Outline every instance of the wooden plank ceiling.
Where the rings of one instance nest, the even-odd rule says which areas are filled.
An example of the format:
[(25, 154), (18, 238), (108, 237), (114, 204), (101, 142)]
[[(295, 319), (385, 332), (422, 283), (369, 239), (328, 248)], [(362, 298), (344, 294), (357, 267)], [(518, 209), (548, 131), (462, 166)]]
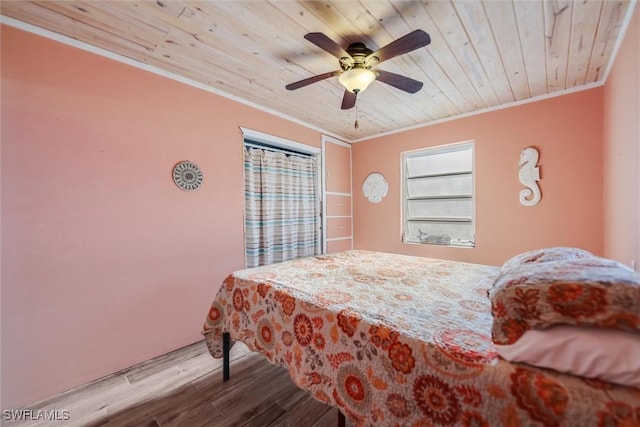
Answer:
[[(349, 141), (364, 139), (378, 134), (595, 83), (601, 83), (610, 61), (626, 15), (632, 13), (636, 1), (592, 0), (569, 1), (555, 0), (463, 0), (405, 1), (401, 0), (317, 1), (22, 1), (2, 0), (0, 12), (4, 15), (90, 44), (192, 80), (291, 117)], [(431, 36), (431, 45), (381, 63), (377, 68), (407, 76), (425, 83), (417, 94), (406, 93), (380, 82), (375, 82), (357, 97), (357, 111), (359, 128), (355, 130), (356, 109), (340, 110), (343, 90), (336, 76), (291, 92), (284, 89), (286, 84), (340, 68), (336, 58), (303, 38), (307, 32), (322, 32), (345, 48), (352, 42), (364, 42), (369, 49), (375, 50), (416, 29), (422, 29)]]

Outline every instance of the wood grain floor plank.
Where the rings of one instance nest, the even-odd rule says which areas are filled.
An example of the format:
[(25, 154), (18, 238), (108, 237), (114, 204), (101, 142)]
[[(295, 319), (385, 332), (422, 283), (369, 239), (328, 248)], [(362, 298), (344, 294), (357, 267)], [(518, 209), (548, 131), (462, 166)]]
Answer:
[[(308, 427), (336, 427), (338, 424), (338, 408), (330, 408), (312, 424)], [(351, 427), (354, 425), (347, 420), (346, 425), (347, 427)]]
[(156, 373), (169, 369), (175, 369), (176, 366), (206, 353), (206, 349), (201, 346), (189, 346), (166, 354), (161, 357), (155, 358), (125, 370), (120, 373), (132, 384), (140, 380), (148, 377)]
[[(295, 420), (295, 424), (290, 424), (291, 426), (298, 425), (310, 426), (321, 416), (330, 409), (330, 407), (321, 403), (308, 394), (307, 394), (288, 412), (290, 420)], [(337, 415), (336, 413), (335, 424), (333, 425), (337, 425)]]
[(271, 423), (282, 416), (286, 415), (286, 412), (278, 405), (270, 401), (266, 401), (256, 407), (250, 412), (254, 415), (246, 421), (240, 420), (240, 424), (246, 427), (263, 427), (271, 425)]
[(260, 353), (251, 352), (243, 343), (237, 343), (231, 350), (231, 379), (222, 382), (222, 361), (210, 356), (203, 341), (76, 388), (25, 408), (33, 410), (69, 410), (71, 419), (64, 421), (4, 421), (1, 425), (9, 427), (56, 427), (60, 426), (125, 427), (201, 427), (211, 426), (218, 427), (235, 426), (258, 427), (267, 426), (292, 427), (296, 426), (333, 427), (337, 425), (338, 413), (336, 409), (321, 403), (293, 384), (286, 369), (271, 364)]
[[(255, 376), (250, 372), (251, 376), (248, 381), (239, 380), (243, 386), (236, 389), (243, 398), (238, 399), (238, 395), (228, 394), (221, 398), (216, 399), (215, 406), (222, 416), (216, 427), (225, 427), (237, 425), (244, 425), (250, 422), (253, 417), (264, 410), (264, 405), (272, 404), (271, 400), (274, 395), (279, 395), (283, 390), (291, 385), (290, 380), (282, 374), (284, 370), (271, 365), (258, 366)], [(233, 376), (229, 381), (234, 381)]]

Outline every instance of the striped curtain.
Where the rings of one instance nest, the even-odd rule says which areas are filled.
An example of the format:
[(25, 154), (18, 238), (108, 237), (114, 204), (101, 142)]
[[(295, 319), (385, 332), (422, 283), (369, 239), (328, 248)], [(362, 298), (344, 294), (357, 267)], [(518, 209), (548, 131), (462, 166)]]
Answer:
[(318, 238), (318, 210), (316, 192), (316, 163), (314, 158), (294, 155), (260, 149), (244, 147), (245, 189), (245, 220), (246, 264), (248, 268), (316, 254)]

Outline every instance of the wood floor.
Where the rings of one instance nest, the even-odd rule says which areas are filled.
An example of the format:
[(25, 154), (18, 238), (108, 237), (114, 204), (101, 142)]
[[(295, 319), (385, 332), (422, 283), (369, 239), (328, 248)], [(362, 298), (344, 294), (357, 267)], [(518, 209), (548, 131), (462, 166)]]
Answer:
[(147, 427), (162, 426), (219, 426), (292, 426), (335, 427), (338, 421), (338, 410), (317, 401), (293, 385), (286, 369), (272, 365), (259, 353), (252, 353), (240, 342), (231, 349), (231, 377), (227, 382), (222, 382), (222, 361), (211, 358), (203, 341), (88, 384), (26, 408), (34, 411), (69, 411), (69, 419), (65, 421), (3, 421), (2, 426), (143, 426)]

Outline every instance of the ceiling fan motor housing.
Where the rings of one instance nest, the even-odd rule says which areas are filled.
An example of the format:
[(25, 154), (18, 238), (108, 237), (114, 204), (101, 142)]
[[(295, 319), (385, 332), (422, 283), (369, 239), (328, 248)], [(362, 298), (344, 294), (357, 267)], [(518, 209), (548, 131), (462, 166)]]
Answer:
[(353, 68), (358, 68), (371, 69), (378, 61), (378, 57), (372, 56), (367, 62), (366, 58), (373, 53), (373, 51), (360, 42), (350, 44), (346, 51), (351, 56), (350, 58), (346, 57), (340, 58), (340, 65), (343, 71), (346, 71)]

